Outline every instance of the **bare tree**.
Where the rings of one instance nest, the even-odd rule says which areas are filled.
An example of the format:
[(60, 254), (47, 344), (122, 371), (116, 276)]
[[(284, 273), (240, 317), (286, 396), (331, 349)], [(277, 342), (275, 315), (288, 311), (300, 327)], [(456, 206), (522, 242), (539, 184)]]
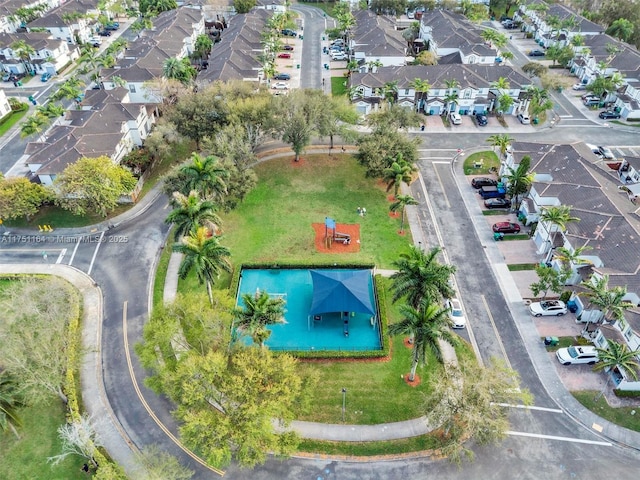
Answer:
[(61, 462), (69, 455), (77, 455), (89, 460), (96, 469), (98, 464), (95, 458), (95, 454), (97, 449), (103, 445), (96, 430), (95, 424), (92, 418), (85, 414), (81, 417), (69, 423), (62, 425), (58, 428), (58, 435), (62, 443), (62, 453), (48, 458), (48, 461), (55, 465)]

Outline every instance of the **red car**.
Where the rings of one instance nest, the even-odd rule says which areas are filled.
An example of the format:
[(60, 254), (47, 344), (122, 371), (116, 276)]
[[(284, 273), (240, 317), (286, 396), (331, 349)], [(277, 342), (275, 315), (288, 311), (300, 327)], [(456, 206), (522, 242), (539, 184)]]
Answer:
[(289, 53), (281, 53), (277, 55), (278, 58), (289, 59), (291, 58), (291, 54)]
[(500, 222), (495, 224), (494, 224), (492, 228), (494, 233), (520, 233), (520, 227), (517, 223), (507, 222)]

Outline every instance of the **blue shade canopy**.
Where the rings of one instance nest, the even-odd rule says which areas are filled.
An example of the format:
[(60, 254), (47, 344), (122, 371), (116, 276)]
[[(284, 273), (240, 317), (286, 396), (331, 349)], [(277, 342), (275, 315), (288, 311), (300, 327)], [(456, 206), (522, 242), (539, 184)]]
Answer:
[(370, 270), (310, 270), (313, 286), (313, 298), (309, 315), (338, 312), (354, 312), (375, 315), (375, 311), (372, 301), (370, 292), (371, 274)]

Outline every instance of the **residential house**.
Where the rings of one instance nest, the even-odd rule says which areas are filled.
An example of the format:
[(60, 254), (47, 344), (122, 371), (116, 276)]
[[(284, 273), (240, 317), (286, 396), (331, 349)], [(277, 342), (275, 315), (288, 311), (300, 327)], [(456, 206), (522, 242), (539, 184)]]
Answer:
[[(531, 169), (536, 175), (529, 194), (520, 207), (519, 218), (527, 223), (538, 222), (533, 238), (543, 261), (557, 269), (564, 267), (554, 255), (556, 248), (563, 247), (570, 251), (586, 247), (576, 262), (570, 265), (571, 274), (567, 284), (575, 286), (571, 301), (575, 304), (577, 318), (585, 324), (583, 335), (599, 347), (605, 348), (608, 339), (626, 343), (632, 351), (640, 347), (640, 218), (637, 213), (637, 206), (627, 200), (625, 192), (615, 187), (620, 186), (621, 173), (598, 161), (589, 148), (585, 144), (567, 145), (545, 145), (526, 143), (514, 143), (503, 166), (516, 167), (525, 155), (531, 156)], [(589, 304), (580, 283), (602, 279), (606, 274), (609, 278), (608, 287), (623, 286), (628, 292), (624, 299), (634, 305), (621, 319), (605, 319), (603, 313)], [(581, 220), (567, 223), (565, 232), (552, 224), (539, 220), (544, 207), (566, 205), (571, 206), (571, 215)], [(640, 384), (616, 369), (611, 374), (619, 389), (640, 390)]]
[(495, 64), (498, 53), (496, 49), (487, 44), (481, 36), (482, 29), (460, 14), (446, 10), (436, 9), (423, 14), (421, 21), (418, 42), (422, 43), (422, 49), (434, 52), (440, 59), (438, 63), (457, 63), (490, 65)]
[[(53, 75), (79, 57), (79, 50), (75, 46), (70, 46), (64, 41), (52, 38), (50, 33), (0, 33), (0, 63), (4, 71), (17, 74), (23, 74), (33, 70), (36, 74), (47, 72)], [(29, 59), (21, 59), (18, 52), (11, 48), (15, 43), (22, 40), (36, 52), (29, 55)]]
[(0, 88), (0, 120), (4, 118), (10, 114), (11, 112), (11, 106), (6, 95), (4, 90)]
[[(530, 84), (531, 80), (507, 66), (468, 64), (448, 65), (422, 66), (414, 65), (399, 67), (380, 67), (376, 73), (352, 73), (350, 80), (351, 100), (360, 114), (367, 114), (380, 108), (389, 94), (388, 90), (391, 86), (395, 89), (393, 101), (402, 107), (411, 109), (433, 115), (437, 115), (455, 110), (464, 115), (494, 111), (499, 94), (505, 93), (512, 97), (514, 102), (512, 108), (505, 114), (515, 114), (528, 109), (528, 99), (524, 91)], [(492, 84), (501, 78), (505, 78), (509, 83), (509, 89), (500, 93)], [(427, 81), (431, 88), (426, 92), (417, 92), (414, 83), (416, 79)]]
[(348, 45), (350, 56), (362, 66), (362, 71), (374, 69), (375, 65), (384, 66), (402, 66), (413, 60), (413, 57), (408, 57), (408, 45), (401, 32), (396, 29), (395, 19), (385, 15), (377, 15), (369, 10), (360, 10), (354, 14), (356, 23)]
[(87, 0), (74, 0), (65, 3), (58, 7), (46, 13), (42, 16), (27, 24), (27, 29), (45, 29), (50, 33), (53, 38), (59, 39), (71, 44), (83, 43), (87, 42), (92, 35), (92, 24), (96, 23), (92, 16), (96, 18), (99, 12), (96, 7), (96, 2)]
[(35, 14), (39, 16), (48, 11), (59, 6), (65, 0), (37, 0), (33, 1), (17, 0), (0, 0), (0, 32), (9, 33), (15, 33), (21, 28), (27, 26), (19, 14), (21, 11), (35, 9)]

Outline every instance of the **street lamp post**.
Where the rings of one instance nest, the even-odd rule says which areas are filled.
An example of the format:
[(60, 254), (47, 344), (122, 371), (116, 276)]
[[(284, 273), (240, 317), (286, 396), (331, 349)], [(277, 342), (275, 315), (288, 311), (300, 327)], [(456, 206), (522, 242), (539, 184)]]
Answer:
[(346, 394), (347, 390), (346, 388), (342, 388), (342, 422), (345, 422), (346, 402)]

